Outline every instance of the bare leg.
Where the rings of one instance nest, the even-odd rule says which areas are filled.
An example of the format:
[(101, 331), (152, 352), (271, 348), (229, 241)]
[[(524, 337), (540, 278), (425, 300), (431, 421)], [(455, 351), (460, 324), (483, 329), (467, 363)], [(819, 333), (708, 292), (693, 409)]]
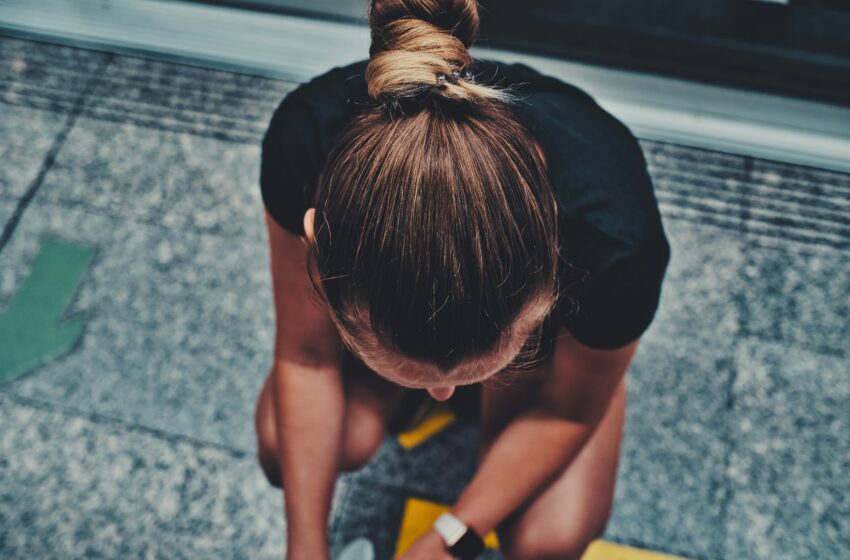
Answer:
[[(530, 502), (513, 513), (497, 530), (501, 545), (511, 560), (534, 559), (538, 560), (555, 559), (562, 560), (579, 559), (592, 541), (603, 533), (612, 509), (621, 442), (623, 434), (627, 400), (626, 376), (624, 376), (613, 397), (609, 407), (591, 437), (561, 475), (534, 497)], [(483, 402), (486, 408), (487, 400), (486, 395)]]
[[(346, 407), (344, 445), (341, 455), (340, 471), (358, 470), (371, 459), (380, 446), (386, 433), (386, 426), (396, 410), (397, 406), (407, 389), (387, 381), (371, 370), (348, 352), (344, 364), (343, 375), (346, 388)], [(257, 453), (259, 462), (269, 482), (276, 487), (281, 487), (277, 433), (271, 389), (270, 374), (265, 380), (255, 408), (255, 427), (257, 435)], [(322, 405), (320, 396), (312, 395), (317, 407)]]

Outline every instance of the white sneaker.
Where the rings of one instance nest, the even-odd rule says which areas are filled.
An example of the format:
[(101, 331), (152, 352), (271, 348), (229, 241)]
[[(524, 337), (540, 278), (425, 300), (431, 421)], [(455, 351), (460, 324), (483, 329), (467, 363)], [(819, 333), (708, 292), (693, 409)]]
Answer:
[(374, 560), (375, 556), (374, 547), (368, 539), (360, 537), (349, 543), (346, 547), (345, 547), (337, 558), (337, 560)]

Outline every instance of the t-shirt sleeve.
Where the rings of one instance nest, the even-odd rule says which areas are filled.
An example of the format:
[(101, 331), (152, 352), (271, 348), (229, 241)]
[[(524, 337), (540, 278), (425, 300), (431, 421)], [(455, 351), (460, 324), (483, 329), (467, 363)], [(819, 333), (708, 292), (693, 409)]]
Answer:
[(659, 305), (663, 282), (671, 253), (669, 243), (660, 224), (651, 235), (646, 236), (640, 246), (622, 250), (608, 259), (584, 278), (575, 289), (568, 292), (577, 304), (577, 309), (573, 309), (571, 317), (564, 324), (576, 340), (590, 347), (601, 349), (613, 349), (622, 347), (640, 337), (648, 328), (653, 320)]
[[(585, 94), (566, 86), (534, 94), (526, 111), (535, 134), (545, 151), (550, 180), (561, 205), (559, 219), (563, 260), (561, 277), (566, 285), (564, 301), (557, 309), (559, 322), (581, 343), (600, 350), (620, 348), (640, 337), (652, 323), (659, 304), (663, 280), (670, 257), (670, 246), (666, 237), (654, 190), (639, 143), (626, 126), (604, 110)], [(586, 274), (580, 279), (569, 265), (573, 265)]]
[(307, 207), (307, 184), (314, 172), (310, 167), (313, 159), (311, 139), (307, 136), (315, 128), (310, 126), (310, 114), (307, 106), (290, 92), (281, 102), (274, 112), (263, 138), (261, 151), (260, 184), (263, 203), (266, 209), (275, 221), (286, 230), (297, 235), (305, 235), (303, 227), (303, 217)]

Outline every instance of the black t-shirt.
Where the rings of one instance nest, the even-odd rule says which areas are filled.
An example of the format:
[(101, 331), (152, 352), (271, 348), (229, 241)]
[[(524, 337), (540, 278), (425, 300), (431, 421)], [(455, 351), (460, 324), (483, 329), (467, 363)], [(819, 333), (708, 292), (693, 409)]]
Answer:
[[(553, 77), (542, 75), (528, 66), (478, 59), (474, 73), (480, 82), (512, 86), (519, 98), (516, 107), (544, 151), (548, 174), (557, 200), (561, 251), (565, 260), (561, 264), (562, 283), (574, 283), (544, 324), (544, 346), (540, 354), (551, 354), (552, 338), (561, 324), (580, 342), (599, 349), (619, 348), (639, 337), (651, 323), (658, 306), (662, 282), (671, 253), (641, 148), (629, 130), (584, 92)], [(337, 67), (297, 87), (285, 97), (275, 111), (263, 139), (260, 181), (263, 203), (272, 217), (287, 231), (304, 236), (303, 218), (321, 167), (338, 134), (359, 105), (369, 102), (364, 75), (366, 59), (343, 67)]]

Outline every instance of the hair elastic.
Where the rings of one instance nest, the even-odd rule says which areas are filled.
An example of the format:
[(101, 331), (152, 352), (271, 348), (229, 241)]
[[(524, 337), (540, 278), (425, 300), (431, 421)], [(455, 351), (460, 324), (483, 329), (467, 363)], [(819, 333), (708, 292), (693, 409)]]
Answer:
[(474, 78), (473, 74), (469, 70), (465, 70), (461, 76), (460, 70), (456, 69), (452, 69), (451, 77), (447, 77), (445, 73), (437, 73), (437, 81), (439, 85), (444, 85), (448, 81), (452, 83), (456, 83), (461, 78), (466, 81), (473, 82)]

